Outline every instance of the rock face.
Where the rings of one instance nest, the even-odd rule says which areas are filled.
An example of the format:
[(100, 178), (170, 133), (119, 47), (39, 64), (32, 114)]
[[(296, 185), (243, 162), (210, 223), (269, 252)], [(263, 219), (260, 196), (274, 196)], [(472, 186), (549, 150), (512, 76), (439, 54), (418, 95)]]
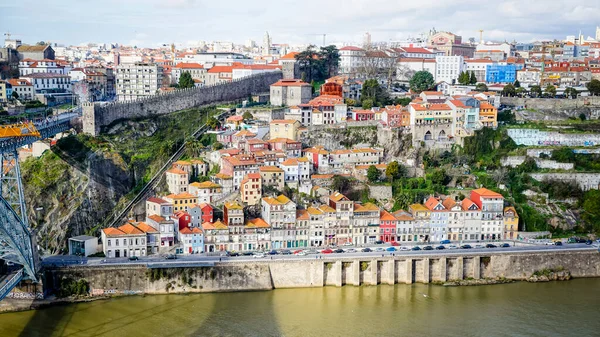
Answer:
[[(83, 161), (79, 161), (62, 153), (58, 155), (54, 153), (50, 153), (39, 159), (31, 159), (41, 161), (41, 167), (24, 164), (23, 169), (24, 189), (30, 223), (36, 234), (37, 242), (44, 254), (60, 253), (66, 250), (68, 237), (90, 233), (98, 224), (99, 219), (103, 219), (112, 211), (119, 199), (131, 189), (133, 181), (122, 158), (114, 154), (97, 151), (89, 153)], [(60, 172), (55, 176), (42, 176), (43, 170)]]

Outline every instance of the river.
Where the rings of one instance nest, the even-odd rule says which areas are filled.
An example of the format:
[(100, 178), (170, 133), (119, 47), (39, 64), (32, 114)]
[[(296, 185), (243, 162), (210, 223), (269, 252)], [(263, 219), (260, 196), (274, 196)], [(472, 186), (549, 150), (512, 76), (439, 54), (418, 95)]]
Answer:
[(600, 336), (600, 279), (580, 279), (571, 281), (530, 284), (524, 282), (492, 286), (450, 287), (417, 284), (411, 285), (350, 286), (301, 289), (279, 289), (274, 291), (177, 295), (137, 296), (52, 307), (34, 311), (0, 314), (0, 336), (163, 336), (424, 336)]

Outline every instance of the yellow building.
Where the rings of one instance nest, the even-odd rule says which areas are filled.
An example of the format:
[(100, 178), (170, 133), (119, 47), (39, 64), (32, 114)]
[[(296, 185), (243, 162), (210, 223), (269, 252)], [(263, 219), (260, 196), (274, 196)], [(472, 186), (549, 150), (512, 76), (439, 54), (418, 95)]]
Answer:
[(519, 222), (519, 218), (515, 209), (513, 206), (504, 208), (503, 218), (504, 226), (504, 239), (514, 240), (517, 239), (518, 226)]
[(6, 88), (7, 84), (6, 82), (0, 80), (0, 102), (7, 102), (8, 100)]
[(497, 115), (498, 111), (494, 106), (486, 102), (481, 102), (480, 107), (479, 119), (481, 124), (485, 127), (496, 128), (498, 124), (497, 123)]
[(428, 208), (421, 204), (411, 204), (408, 209), (414, 220), (414, 241), (428, 242), (431, 234), (430, 231), (430, 226), (429, 224), (431, 216), (431, 212)]
[(241, 183), (240, 190), (241, 197), (242, 201), (248, 205), (258, 205), (262, 196), (262, 189), (261, 176), (257, 173), (250, 173), (245, 176)]
[(270, 139), (283, 138), (287, 138), (296, 141), (298, 140), (298, 131), (301, 125), (299, 121), (295, 120), (274, 120), (270, 122)]
[(281, 168), (274, 166), (263, 166), (259, 168), (259, 172), (262, 179), (263, 184), (266, 186), (272, 186), (276, 188), (281, 191), (283, 190), (284, 186), (284, 172)]
[(187, 192), (176, 194), (171, 194), (163, 198), (164, 200), (173, 203), (173, 212), (182, 211), (188, 211), (192, 207), (198, 203), (198, 197)]

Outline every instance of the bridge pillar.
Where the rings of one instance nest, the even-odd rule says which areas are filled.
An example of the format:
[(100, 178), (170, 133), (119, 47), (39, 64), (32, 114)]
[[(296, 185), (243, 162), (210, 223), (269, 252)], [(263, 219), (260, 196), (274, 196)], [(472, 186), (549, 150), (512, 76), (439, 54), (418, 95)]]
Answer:
[(429, 258), (425, 258), (424, 260), (423, 258), (423, 280), (425, 284), (429, 283), (430, 281), (430, 260)]
[(395, 261), (393, 258), (391, 259), (383, 262), (381, 273), (381, 283), (383, 284), (387, 284), (391, 285), (395, 284)]
[(473, 278), (476, 279), (480, 279), (481, 277), (481, 257), (479, 256), (477, 256), (473, 258)]
[(457, 258), (457, 279), (459, 280), (463, 280), (464, 278), (464, 258), (461, 256)]
[(406, 270), (406, 276), (405, 283), (408, 284), (412, 284), (413, 282), (413, 259), (408, 258), (405, 262), (406, 266), (405, 268)]
[(347, 283), (355, 286), (360, 286), (360, 262), (357, 258), (357, 260), (354, 260), (346, 271), (346, 276), (349, 281), (347, 281)]
[(446, 257), (442, 257), (439, 261), (440, 269), (440, 281), (442, 282), (446, 282), (447, 280), (447, 259)]

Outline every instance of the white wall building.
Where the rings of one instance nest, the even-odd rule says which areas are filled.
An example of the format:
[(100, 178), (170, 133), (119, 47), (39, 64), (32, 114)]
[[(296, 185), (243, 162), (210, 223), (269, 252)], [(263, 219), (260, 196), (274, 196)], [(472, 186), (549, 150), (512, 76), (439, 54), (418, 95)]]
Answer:
[(458, 83), (458, 78), (461, 72), (465, 71), (466, 67), (463, 56), (436, 56), (436, 72), (434, 77), (436, 82), (446, 81), (450, 84)]

